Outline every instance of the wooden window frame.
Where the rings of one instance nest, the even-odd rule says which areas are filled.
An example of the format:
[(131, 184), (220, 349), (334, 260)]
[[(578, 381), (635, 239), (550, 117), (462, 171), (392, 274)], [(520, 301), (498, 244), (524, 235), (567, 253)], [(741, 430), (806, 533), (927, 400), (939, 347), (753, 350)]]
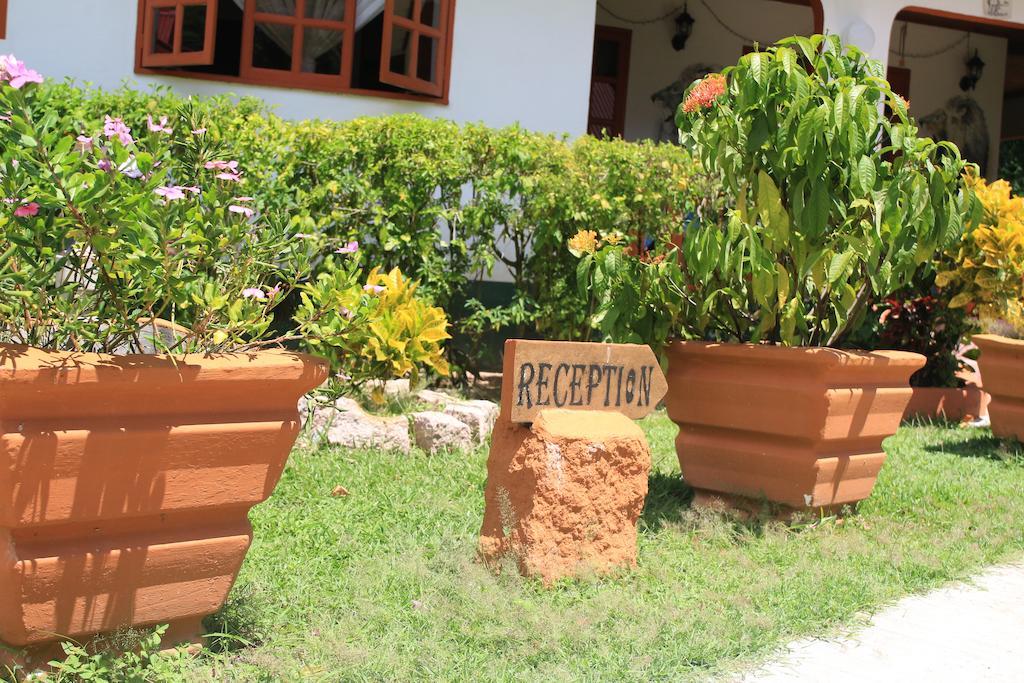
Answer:
[(0, 39), (6, 39), (8, 6), (8, 0), (0, 0)]
[[(424, 0), (412, 0), (413, 4), (412, 19), (398, 16), (394, 10), (395, 0), (386, 0), (385, 4), (379, 81), (429, 96), (439, 97), (443, 94), (444, 83), (447, 79), (447, 68), (442, 63), (446, 50), (447, 36), (443, 27), (448, 26), (448, 16), (451, 4), (450, 0), (432, 0), (438, 4), (438, 26), (434, 27), (421, 22), (422, 10)], [(407, 74), (401, 74), (391, 71), (388, 57), (391, 53), (393, 36), (395, 28), (402, 28), (410, 33), (410, 56)], [(418, 69), (420, 52), (420, 40), (421, 34), (437, 40), (436, 68), (440, 76), (437, 82), (422, 79), (415, 75)]]
[[(243, 16), (242, 54), (240, 70), (240, 77), (245, 81), (287, 87), (314, 88), (321, 85), (326, 89), (343, 91), (350, 88), (353, 53), (355, 10), (356, 0), (345, 0), (344, 19), (340, 21), (311, 19), (305, 17), (305, 0), (295, 0), (295, 14), (290, 16), (256, 11), (256, 0), (246, 0)], [(254, 54), (253, 49), (257, 22), (292, 26), (293, 31), (292, 60), (290, 71), (257, 67), (253, 65)], [(302, 72), (304, 28), (321, 28), (342, 33), (340, 75)]]
[[(291, 72), (284, 72), (286, 79), (265, 80), (261, 74), (253, 74), (249, 77), (232, 75), (189, 71), (172, 68), (153, 68), (142, 65), (144, 11), (147, 0), (138, 0), (138, 16), (136, 36), (135, 73), (139, 75), (162, 76), (229, 83), (242, 85), (265, 86), (336, 93), (342, 93), (386, 99), (448, 105), (451, 80), (451, 63), (454, 40), (454, 20), (456, 12), (457, 0), (447, 0), (448, 10), (447, 23), (445, 32), (447, 37), (441, 63), (444, 69), (443, 88), (440, 95), (436, 97), (412, 93), (397, 93), (366, 88), (348, 87), (343, 88), (334, 83), (316, 79), (308, 79), (297, 88), (295, 80), (289, 77)], [(247, 19), (243, 16), (243, 28), (242, 43), (246, 41), (247, 34), (244, 28)], [(328, 76), (328, 81), (335, 77)]]
[[(143, 66), (152, 67), (209, 65), (213, 63), (217, 20), (218, 0), (144, 0), (140, 9), (140, 20), (142, 25), (141, 46), (141, 62)], [(206, 7), (203, 50), (194, 52), (181, 52), (183, 32), (184, 8), (188, 6)], [(168, 53), (157, 53), (150, 50), (156, 28), (153, 18), (154, 10), (175, 8), (175, 27), (172, 51)]]

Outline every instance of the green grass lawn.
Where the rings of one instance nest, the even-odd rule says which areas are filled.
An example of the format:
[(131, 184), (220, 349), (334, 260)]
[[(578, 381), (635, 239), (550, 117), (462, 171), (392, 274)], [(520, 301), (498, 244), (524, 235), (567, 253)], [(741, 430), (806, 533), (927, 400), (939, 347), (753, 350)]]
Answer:
[[(550, 590), (516, 576), (494, 577), (473, 559), (483, 509), (486, 451), (429, 457), (336, 449), (296, 450), (272, 499), (252, 512), (256, 538), (227, 608), (208, 625), (234, 637), (215, 639), (214, 652), (195, 660), (191, 680), (291, 681), (406, 680), (681, 680), (705, 677), (756, 661), (792, 638), (828, 632), (906, 594), (965, 577), (983, 566), (1024, 555), (1024, 460), (983, 431), (934, 426), (907, 426), (886, 443), (889, 456), (873, 495), (853, 518), (820, 520), (795, 527), (733, 521), (721, 515), (692, 512), (673, 448), (674, 426), (661, 411), (643, 422), (654, 455), (651, 490), (641, 522), (639, 567), (619, 576), (562, 583)], [(331, 497), (336, 484), (348, 488), (348, 497)]]

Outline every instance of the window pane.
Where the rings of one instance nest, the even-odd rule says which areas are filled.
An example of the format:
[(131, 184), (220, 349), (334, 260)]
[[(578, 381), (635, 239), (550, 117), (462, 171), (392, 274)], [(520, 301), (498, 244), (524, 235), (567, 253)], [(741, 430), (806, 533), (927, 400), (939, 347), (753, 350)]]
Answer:
[(296, 12), (296, 4), (295, 0), (256, 0), (256, 11), (264, 13), (286, 15), (291, 16), (295, 16)]
[(411, 32), (403, 27), (394, 26), (392, 33), (392, 39), (389, 69), (392, 73), (404, 75), (409, 75)]
[(304, 28), (303, 47), (302, 72), (336, 75), (340, 75), (343, 36), (342, 32), (315, 28)]
[(345, 18), (345, 10), (346, 0), (306, 0), (305, 7), (305, 14), (306, 18), (336, 21), (343, 21)]
[(420, 16), (420, 23), (433, 27), (438, 27), (440, 18), (440, 2), (437, 0), (423, 0)]
[(286, 70), (291, 70), (294, 34), (291, 25), (267, 23), (257, 23), (255, 27), (253, 46), (253, 66), (259, 68)]
[(176, 28), (175, 24), (176, 16), (176, 10), (173, 6), (164, 8), (155, 8), (153, 11), (153, 43), (151, 46), (151, 51), (156, 54), (164, 54), (173, 52), (174, 37)]
[(182, 38), (181, 49), (183, 53), (204, 51), (207, 7), (198, 5), (186, 5), (184, 9), (182, 28)]
[(414, 0), (394, 0), (394, 12), (395, 16), (411, 19), (413, 18)]
[(613, 78), (618, 75), (619, 53), (619, 44), (614, 41), (603, 39), (598, 39), (595, 46), (594, 65), (594, 72), (596, 76)]
[(419, 35), (419, 48), (417, 58), (417, 78), (431, 82), (436, 82), (436, 64), (438, 43), (437, 39), (423, 35)]

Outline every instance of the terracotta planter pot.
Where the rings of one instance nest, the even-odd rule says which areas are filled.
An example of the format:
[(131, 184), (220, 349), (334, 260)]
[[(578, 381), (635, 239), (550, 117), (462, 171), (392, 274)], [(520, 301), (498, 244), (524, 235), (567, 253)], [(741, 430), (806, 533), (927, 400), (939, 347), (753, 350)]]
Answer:
[(984, 388), (992, 397), (989, 412), (993, 434), (1001, 438), (1013, 438), (1024, 442), (1024, 341), (1011, 339), (994, 335), (974, 335), (973, 341), (981, 351), (979, 363)]
[(967, 419), (981, 418), (988, 415), (988, 404), (992, 398), (977, 385), (968, 385), (962, 388), (912, 387), (912, 396), (904, 413), (904, 418), (918, 417), (925, 418), (942, 418), (953, 421), (961, 421)]
[(684, 480), (701, 494), (708, 492), (768, 500), (793, 508), (820, 508), (854, 503), (869, 496), (885, 457), (880, 443), (896, 432), (911, 394), (908, 377), (925, 364), (925, 357), (907, 352), (851, 352), (825, 348), (791, 348), (768, 346), (679, 342), (670, 345), (667, 406), (669, 417), (681, 428), (676, 444)]
[(0, 345), (0, 596), (0, 642), (23, 652), (21, 659), (44, 663), (48, 645), (60, 637), (81, 638), (122, 627), (169, 623), (174, 642), (199, 639), (202, 619), (222, 606), (251, 542), (248, 510), (273, 492), (298, 431), (297, 399), (327, 377), (326, 365), (313, 357), (279, 351), (212, 358), (189, 356), (174, 362), (165, 357), (50, 353), (31, 348)]

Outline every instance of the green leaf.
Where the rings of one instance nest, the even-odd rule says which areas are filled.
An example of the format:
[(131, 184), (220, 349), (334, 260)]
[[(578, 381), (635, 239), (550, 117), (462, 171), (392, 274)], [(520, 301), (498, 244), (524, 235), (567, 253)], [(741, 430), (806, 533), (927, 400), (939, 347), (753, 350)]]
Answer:
[(833, 286), (841, 280), (845, 279), (856, 254), (853, 249), (849, 249), (834, 256), (830, 264), (827, 273), (828, 283)]
[(862, 156), (857, 164), (857, 180), (862, 192), (866, 194), (870, 193), (874, 188), (876, 177), (876, 168), (874, 162), (866, 156)]

